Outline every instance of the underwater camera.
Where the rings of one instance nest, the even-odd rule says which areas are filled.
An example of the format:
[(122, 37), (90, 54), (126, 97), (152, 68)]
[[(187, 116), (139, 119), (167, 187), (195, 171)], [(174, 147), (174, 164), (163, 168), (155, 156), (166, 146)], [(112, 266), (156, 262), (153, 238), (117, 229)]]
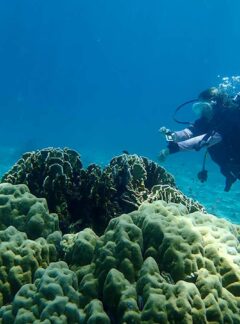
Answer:
[(166, 141), (170, 142), (173, 141), (174, 141), (172, 133), (168, 133), (166, 134), (165, 135)]

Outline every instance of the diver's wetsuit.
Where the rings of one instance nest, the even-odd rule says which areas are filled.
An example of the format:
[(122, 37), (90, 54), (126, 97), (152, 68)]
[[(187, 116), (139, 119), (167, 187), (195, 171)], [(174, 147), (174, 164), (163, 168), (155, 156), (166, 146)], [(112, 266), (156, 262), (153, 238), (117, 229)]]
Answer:
[(169, 143), (168, 147), (170, 154), (180, 151), (198, 150), (203, 147), (207, 147), (212, 160), (220, 166), (220, 171), (226, 178), (226, 182), (225, 191), (229, 191), (233, 183), (238, 179), (240, 179), (240, 109), (228, 109), (224, 108), (222, 109), (216, 108), (214, 116), (210, 121), (203, 117), (195, 121), (193, 125), (181, 131), (174, 132), (174, 141)]

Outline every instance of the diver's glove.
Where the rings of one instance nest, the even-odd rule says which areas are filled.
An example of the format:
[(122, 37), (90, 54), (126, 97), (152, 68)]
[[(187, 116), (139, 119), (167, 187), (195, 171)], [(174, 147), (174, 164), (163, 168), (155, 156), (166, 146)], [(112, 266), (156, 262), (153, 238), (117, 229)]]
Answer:
[(168, 148), (161, 150), (159, 154), (158, 159), (160, 162), (164, 162), (165, 161), (167, 156), (171, 153), (170, 152)]
[(172, 133), (170, 129), (169, 129), (164, 126), (160, 128), (159, 131), (161, 133), (164, 135), (167, 135)]

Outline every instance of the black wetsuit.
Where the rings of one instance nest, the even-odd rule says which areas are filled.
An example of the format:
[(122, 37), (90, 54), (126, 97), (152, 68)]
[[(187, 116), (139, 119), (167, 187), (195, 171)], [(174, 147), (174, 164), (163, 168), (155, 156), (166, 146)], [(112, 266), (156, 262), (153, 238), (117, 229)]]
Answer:
[(216, 107), (216, 112), (212, 120), (208, 122), (205, 118), (201, 118), (196, 121), (193, 128), (196, 133), (200, 134), (207, 133), (207, 136), (210, 136), (212, 132), (216, 132), (221, 134), (222, 138), (221, 142), (214, 145), (208, 148), (209, 153), (213, 161), (219, 165), (221, 173), (226, 177), (226, 182), (225, 191), (229, 191), (233, 183), (238, 179), (240, 179), (240, 109), (222, 108), (223, 109)]

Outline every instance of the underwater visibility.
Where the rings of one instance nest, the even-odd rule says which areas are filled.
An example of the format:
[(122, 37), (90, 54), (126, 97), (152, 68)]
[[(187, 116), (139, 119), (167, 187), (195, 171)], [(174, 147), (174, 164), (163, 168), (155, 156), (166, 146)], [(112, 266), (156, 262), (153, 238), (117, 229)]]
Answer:
[(0, 103), (1, 109), (0, 180), (0, 323), (5, 324), (136, 324), (168, 324), (240, 323), (240, 73), (239, 68), (240, 2), (236, 0), (188, 1), (130, 1), (37, 1), (3, 0), (0, 4)]

